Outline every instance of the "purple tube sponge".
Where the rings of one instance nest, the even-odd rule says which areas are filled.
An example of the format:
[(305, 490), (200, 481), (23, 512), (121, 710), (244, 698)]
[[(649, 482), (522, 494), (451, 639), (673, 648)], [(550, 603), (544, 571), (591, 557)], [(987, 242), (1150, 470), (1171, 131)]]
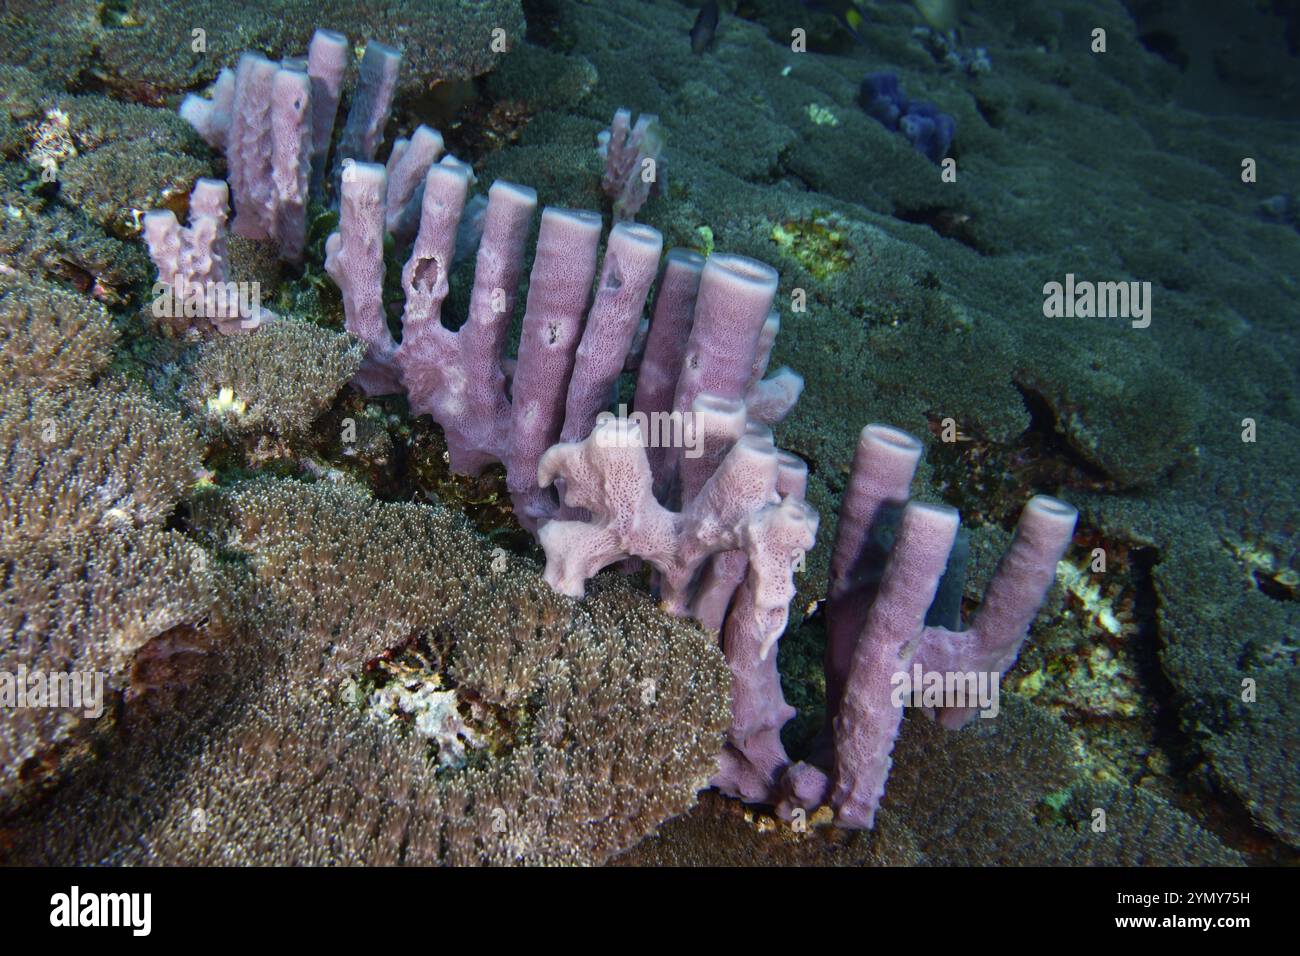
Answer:
[(657, 116), (643, 113), (632, 126), (630, 110), (621, 108), (616, 111), (610, 127), (597, 136), (598, 152), (606, 161), (601, 188), (613, 202), (613, 215), (616, 220), (631, 220), (650, 197), (662, 195), (666, 190), (666, 161), (662, 154), (665, 138)]
[(597, 415), (611, 404), (614, 388), (632, 344), (652, 283), (655, 278), (663, 245), (661, 233), (651, 227), (632, 223), (618, 223), (611, 231), (607, 242), (601, 275), (578, 349), (567, 395), (565, 418), (560, 441), (576, 441), (585, 437), (595, 424)]
[(666, 609), (685, 614), (692, 583), (710, 556), (739, 553), (743, 580), (728, 613), (722, 642), (732, 671), (733, 720), (713, 783), (724, 792), (750, 800), (771, 801), (789, 760), (780, 742), (780, 729), (795, 713), (783, 700), (773, 647), (785, 629), (794, 587), (792, 574), (814, 542), (819, 517), (803, 500), (807, 469), (800, 460), (775, 451), (766, 428), (746, 428), (743, 402), (702, 394), (692, 406), (710, 459), (725, 453), (697, 495), (679, 514), (668, 510), (655, 499), (643, 433), (636, 421), (604, 416), (584, 442), (554, 445), (539, 462), (539, 482), (563, 484), (565, 506), (591, 517), (586, 521), (553, 520), (542, 526), (539, 537), (547, 556), (545, 578), (553, 588), (580, 598), (587, 579), (603, 567), (632, 556), (643, 558), (659, 573)]
[(732, 721), (720, 760), (720, 770), (710, 783), (722, 792), (752, 802), (773, 802), (781, 776), (790, 762), (779, 737), (782, 726), (796, 714), (783, 698), (773, 645), (784, 629), (795, 587), (790, 571), (813, 545), (819, 519), (803, 502), (807, 473), (805, 463), (782, 452), (778, 462), (777, 491), (783, 501), (778, 509), (766, 509), (749, 530), (746, 550), (715, 556), (711, 570), (729, 555), (740, 554), (741, 580), (723, 630), (723, 647), (732, 675)]
[(925, 614), (937, 591), (960, 522), (956, 510), (946, 506), (908, 503), (896, 536), (894, 557), (888, 563), (855, 650), (847, 682), (834, 722), (835, 768), (831, 802), (839, 825), (854, 828), (871, 828), (891, 764), (891, 754), (904, 708), (894, 702), (894, 675), (908, 671), (924, 626)]
[(516, 518), (531, 531), (554, 514), (553, 498), (538, 485), (538, 464), (546, 450), (559, 440), (564, 418), (567, 391), (597, 268), (597, 257), (602, 224), (599, 214), (589, 211), (548, 208), (543, 213), (526, 303), (518, 361), (512, 382), (512, 418), (507, 459), (507, 484), (514, 501)]
[(367, 45), (361, 62), (358, 81), (339, 144), (339, 163), (351, 159), (367, 162), (374, 160), (390, 112), (401, 62), (401, 52), (382, 43), (372, 41)]
[(780, 328), (780, 314), (774, 310), (765, 321), (761, 329), (744, 397), (749, 420), (771, 426), (783, 421), (793, 408), (802, 392), (804, 382), (802, 376), (784, 365), (769, 378), (764, 378), (768, 368), (774, 343)]
[[(778, 281), (777, 273), (770, 266), (739, 255), (716, 254), (709, 257), (702, 271), (694, 317), (674, 395), (673, 409), (680, 414), (688, 412), (699, 395), (706, 393), (729, 399), (742, 399), (750, 381), (764, 323), (771, 312)], [(688, 501), (708, 475), (696, 465), (682, 463), (681, 449), (673, 449), (669, 466), (673, 474), (680, 470), (683, 483), (683, 501)]]
[(283, 259), (299, 261), (305, 240), (305, 212), (310, 181), (310, 165), (315, 148), (311, 120), (311, 78), (296, 64), (278, 65), (256, 53), (244, 53), (235, 71), (223, 70), (211, 91), (211, 101), (190, 94), (183, 102), (179, 112), (209, 143), (225, 152), (235, 209), (234, 232), (248, 239), (275, 241)]
[(232, 227), (235, 233), (249, 239), (270, 240), (274, 234), (275, 192), (272, 176), (272, 106), (277, 65), (259, 54), (246, 53), (241, 56), (235, 75), (235, 94), (226, 148), (230, 188), (234, 203), (235, 217)]
[(742, 398), (749, 385), (765, 322), (771, 314), (778, 281), (777, 272), (766, 264), (737, 255), (715, 254), (708, 258), (702, 272), (694, 320), (675, 394), (674, 407), (681, 412), (689, 409), (697, 396), (706, 392), (726, 398)]
[[(343, 292), (347, 328), (367, 343), (367, 357), (354, 383), (372, 396), (405, 390), (416, 413), (430, 413), (446, 431), (454, 471), (475, 475), (492, 460), (504, 462), (517, 517), (531, 531), (561, 512), (556, 494), (537, 483), (537, 467), (543, 453), (557, 442), (581, 440), (610, 403), (636, 336), (663, 243), (658, 231), (638, 224), (617, 224), (611, 233), (593, 298), (602, 220), (594, 212), (546, 209), (538, 236), (517, 361), (510, 365), (503, 355), (535, 194), (523, 187), (497, 184), (477, 221), (484, 230), (468, 323), (456, 334), (442, 326), (440, 315), (449, 276), (475, 203), (467, 198), (470, 168), (448, 156), (431, 168), (422, 187), (402, 190), (423, 198), (419, 232), (403, 278), (407, 296), (401, 348), (395, 343), (382, 308), (384, 227), (398, 206), (386, 171), (375, 164), (352, 163), (342, 180), (340, 227), (326, 242), (326, 268)], [(770, 312), (777, 276), (767, 265), (722, 254), (704, 264), (694, 253), (672, 252), (662, 273), (644, 371), (643, 414), (669, 417), (683, 395), (697, 396), (707, 384), (737, 399), (740, 425), (722, 452), (743, 432), (746, 411), (754, 424), (766, 425), (786, 414), (803, 382), (788, 368), (762, 380), (779, 323)], [(396, 150), (389, 169), (402, 171), (413, 152), (435, 153), (441, 138), (427, 129)], [(718, 459), (688, 463), (691, 498), (711, 473)], [(664, 457), (665, 480), (675, 474)]]
[[(667, 255), (657, 284), (652, 317), (638, 373), (634, 398), (634, 411), (646, 416), (667, 414), (671, 411), (683, 357), (693, 321), (704, 258), (695, 252), (683, 249), (672, 249)], [(656, 492), (662, 496), (666, 490), (668, 448), (656, 444), (647, 450)]]
[(386, 166), (388, 185), (386, 227), (401, 243), (410, 242), (420, 224), (425, 175), (444, 153), (444, 142), (440, 133), (425, 125), (420, 125), (409, 139), (400, 138), (395, 142)]
[(369, 163), (347, 163), (342, 173), (339, 230), (327, 237), (325, 269), (339, 287), (343, 298), (346, 328), (366, 344), (367, 353), (354, 383), (368, 395), (389, 394), (401, 390), (401, 378), (396, 362), (396, 345), (388, 328), (383, 306), (382, 294), (385, 271), (383, 245), (387, 179), (384, 167)]
[(292, 262), (301, 262), (306, 236), (306, 212), (311, 171), (312, 147), (310, 113), (311, 82), (307, 74), (298, 70), (282, 68), (276, 71), (273, 82), (271, 126), (272, 134), (271, 168), (273, 193), (270, 225), (282, 259)]
[[(883, 794), (902, 713), (900, 689), (916, 670), (923, 674), (972, 676), (982, 671), (997, 679), (1010, 667), (1055, 576), (1055, 568), (1071, 539), (1077, 516), (1075, 508), (1053, 498), (1037, 496), (1024, 506), (1013, 542), (994, 575), (972, 627), (964, 632), (924, 624), (955, 542), (959, 521), (954, 509), (905, 500), (922, 448), (914, 438), (888, 426), (870, 425), (863, 430), (845, 496), (832, 561), (828, 609), (829, 636), (826, 665), (829, 729), (834, 751), (829, 772), (813, 764), (796, 764), (786, 772), (779, 811), (788, 816), (797, 806), (809, 810), (828, 802), (839, 826), (870, 829)], [(884, 553), (874, 527), (890, 508), (903, 508), (890, 551)], [(973, 708), (962, 706), (937, 712), (944, 726), (958, 727), (973, 715)]]
[[(434, 166), (425, 175), (420, 224), (412, 252), (402, 271), (402, 287), (405, 294), (405, 306), (402, 318), (402, 344), (396, 357), (408, 393), (412, 389), (406, 373), (409, 368), (413, 377), (434, 363), (441, 372), (448, 371), (444, 366), (445, 355), (438, 354), (439, 333), (446, 331), (441, 322), (441, 308), (449, 292), (449, 271), (454, 252), (457, 227), (468, 197), (469, 175), (465, 169), (455, 166)], [(436, 363), (411, 361), (416, 357), (422, 360), (437, 355)], [(438, 389), (420, 389), (420, 395), (430, 395)]]
[(342, 89), (351, 55), (350, 45), (344, 34), (319, 28), (314, 33), (308, 49), (307, 72), (311, 82), (311, 129), (312, 143), (311, 166), (311, 188), (317, 192), (321, 189)]
[(197, 180), (190, 196), (189, 227), (182, 228), (171, 210), (152, 211), (144, 215), (143, 234), (151, 257), (158, 271), (152, 308), (155, 316), (178, 331), (190, 328), (203, 332), (214, 329), (224, 334), (253, 330), (276, 317), (268, 310), (262, 309), (255, 285), (234, 283), (227, 280), (226, 225), (228, 211), (228, 188), (224, 181), (202, 178)]
[[(492, 189), (468, 322), (454, 334), (440, 320), (457, 241), (468, 211), (468, 168), (446, 158), (426, 174), (419, 231), (402, 279), (406, 297), (401, 346), (395, 344), (382, 309), (384, 208), (395, 208), (385, 172), (374, 164), (352, 164), (343, 179), (340, 230), (326, 241), (326, 268), (343, 291), (348, 329), (367, 343), (367, 358), (355, 383), (371, 395), (406, 390), (413, 412), (430, 414), (445, 430), (454, 471), (477, 475), (491, 461), (503, 461), (517, 519), (535, 533), (558, 517), (588, 543), (607, 535), (618, 511), (608, 504), (593, 518), (566, 485), (568, 475), (540, 467), (549, 448), (581, 445), (614, 398), (659, 262), (663, 240), (655, 229), (635, 224), (615, 225), (592, 298), (602, 222), (596, 213), (548, 208), (542, 216), (517, 361), (510, 368), (503, 356), (535, 194), (500, 182)], [(681, 500), (682, 538), (657, 579), (667, 606), (678, 615), (697, 608), (718, 628), (750, 568), (741, 535), (745, 521), (781, 496), (774, 493), (776, 467), (743, 469), (744, 462), (777, 461), (769, 427), (792, 407), (803, 381), (787, 368), (763, 380), (780, 322), (771, 309), (778, 277), (766, 264), (721, 254), (705, 262), (692, 253), (670, 253), (661, 276), (637, 408), (656, 441), (643, 441), (636, 454), (647, 461), (645, 444), (670, 445), (681, 466), (680, 498), (667, 457), (660, 458), (665, 485), (660, 498), (653, 479), (647, 500), (664, 509)], [(600, 548), (582, 574), (566, 576), (568, 594), (604, 565)], [(674, 440), (665, 432), (663, 418), (680, 422)], [(389, 165), (398, 169), (414, 147), (410, 144)], [(612, 555), (650, 558), (620, 545)], [(574, 529), (607, 521), (598, 535)]]
[(236, 81), (235, 73), (227, 68), (222, 68), (214, 84), (208, 91), (210, 100), (191, 93), (185, 97), (179, 109), (180, 116), (187, 121), (206, 142), (215, 149), (225, 150), (232, 118)]
[[(969, 671), (1003, 674), (1014, 664), (1030, 626), (1055, 578), (1055, 568), (1070, 543), (1077, 519), (1077, 509), (1051, 496), (1036, 495), (1023, 508), (1012, 543), (1004, 555), (968, 630), (956, 631), (941, 627), (928, 627), (915, 659), (924, 674)], [(934, 716), (943, 726), (956, 730), (976, 715), (977, 707), (949, 707), (938, 710)]]
[[(207, 142), (225, 153), (236, 214), (232, 229), (242, 237), (275, 243), (280, 257), (294, 263), (301, 259), (306, 235), (306, 211), (311, 190), (321, 191), (343, 83), (352, 49), (342, 34), (317, 29), (305, 57), (289, 57), (278, 65), (257, 53), (244, 53), (234, 71), (222, 70), (207, 99), (190, 94), (179, 110)], [(340, 142), (338, 160), (373, 161), (389, 111), (401, 57), (397, 51), (378, 43), (370, 43), (363, 58), (358, 84)], [(389, 158), (390, 189), (384, 224), (404, 242), (410, 241), (420, 220), (420, 187), (425, 173), (442, 152), (442, 137), (427, 127), (420, 127), (409, 140), (399, 140)]]
[[(403, 341), (397, 356), (413, 413), (428, 413), (444, 428), (453, 472), (477, 476), (488, 463), (506, 459), (511, 412), (506, 393), (502, 360), (524, 259), (524, 247), (538, 201), (534, 190), (499, 180), (490, 190), (466, 323), (456, 333), (447, 328), (436, 314), (420, 315), (409, 296), (403, 320)], [(435, 185), (431, 209), (404, 274), (419, 282), (444, 284), (458, 226), (450, 218), (435, 211), (438, 204), (464, 208), (464, 174), (436, 166), (425, 182)], [(423, 245), (426, 228), (443, 230), (438, 242)], [(419, 259), (422, 250), (436, 245), (438, 259)], [(427, 204), (431, 195), (427, 184), (423, 191)]]
[(910, 486), (924, 449), (919, 441), (902, 431), (885, 425), (869, 425), (862, 430), (850, 471), (850, 479), (841, 504), (838, 527), (830, 563), (827, 602), (827, 644), (824, 664), (828, 713), (837, 712), (867, 612), (873, 601), (887, 554), (878, 550), (880, 543), (869, 534), (887, 507), (902, 508), (910, 494)]
[[(497, 182), (488, 202), (468, 321), (455, 333), (440, 318), (460, 229), (467, 214), (470, 173), (463, 165), (445, 161), (428, 170), (423, 186), (420, 225), (402, 278), (406, 299), (400, 346), (395, 346), (382, 312), (384, 208), (393, 209), (385, 170), (374, 164), (351, 163), (343, 176), (340, 230), (327, 241), (327, 269), (343, 291), (348, 328), (368, 343), (359, 385), (372, 393), (406, 388), (413, 412), (431, 414), (447, 435), (453, 470), (474, 475), (493, 460), (503, 461), (517, 519), (536, 534), (547, 556), (545, 579), (555, 590), (581, 598), (588, 579), (609, 564), (640, 558), (653, 567), (664, 605), (673, 614), (704, 613), (723, 633), (740, 703), (718, 785), (747, 798), (772, 799), (788, 760), (780, 746), (780, 728), (792, 713), (782, 698), (773, 647), (786, 626), (795, 570), (813, 543), (819, 519), (803, 500), (806, 470), (802, 462), (775, 449), (768, 423), (779, 420), (796, 400), (802, 380), (787, 368), (764, 380), (780, 321), (772, 311), (777, 279), (770, 267), (741, 257), (670, 253), (662, 273), (641, 373), (640, 417), (616, 418), (608, 413), (659, 264), (663, 238), (651, 227), (619, 223), (611, 232), (592, 299), (602, 221), (594, 212), (547, 209), (542, 218), (509, 401), (506, 397), (504, 346), (536, 196), (530, 190)], [(647, 448), (651, 414), (688, 421), (678, 453), (682, 506), (676, 511), (658, 497)], [(398, 169), (412, 146), (389, 163)]]

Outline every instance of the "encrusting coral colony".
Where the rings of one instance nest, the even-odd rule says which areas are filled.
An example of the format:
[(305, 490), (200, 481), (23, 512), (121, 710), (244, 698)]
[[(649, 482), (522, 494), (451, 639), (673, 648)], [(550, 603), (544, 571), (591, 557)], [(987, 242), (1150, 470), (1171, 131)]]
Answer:
[[(188, 227), (169, 209), (146, 214), (142, 230), (162, 288), (179, 306), (162, 322), (173, 334), (204, 339), (179, 397), (201, 423), (230, 435), (304, 432), (346, 381), (367, 396), (399, 395), (443, 430), (451, 472), (471, 477), (502, 464), (514, 516), (545, 552), (545, 571), (486, 543), (440, 504), (382, 504), (346, 482), (243, 479), (216, 488), (203, 470), (193, 426), (130, 383), (82, 395), (112, 344), (112, 328), (94, 310), (60, 308), (55, 290), (0, 291), (6, 331), (0, 354), (15, 381), (0, 408), (0, 442), (10, 489), (0, 507), (7, 542), (2, 631), (29, 667), (102, 670), (127, 701), (125, 719), (147, 721), (147, 702), (189, 683), (205, 687), (193, 720), (211, 731), (194, 740), (173, 729), (132, 746), (161, 770), (141, 779), (93, 765), (71, 775), (78, 721), (48, 714), (0, 734), (0, 788), (7, 805), (34, 800), (27, 769), (39, 757), (51, 778), (75, 778), (57, 793), (66, 821), (19, 846), (30, 859), (91, 862), (600, 862), (629, 847), (709, 786), (792, 819), (828, 807), (841, 828), (872, 828), (904, 708), (892, 695), (897, 673), (1003, 673), (1013, 664), (1074, 532), (1075, 509), (1046, 495), (1031, 499), (969, 629), (961, 626), (956, 510), (907, 500), (922, 444), (880, 423), (864, 427), (840, 510), (826, 603), (828, 721), (807, 761), (789, 759), (780, 732), (795, 711), (783, 699), (776, 651), (820, 517), (805, 500), (806, 463), (774, 446), (772, 430), (797, 403), (804, 381), (787, 367), (765, 378), (779, 324), (776, 270), (745, 256), (664, 249), (660, 232), (628, 220), (665, 185), (656, 119), (620, 111), (602, 140), (617, 220), (603, 246), (599, 212), (545, 207), (530, 187), (498, 180), (477, 200), (474, 173), (425, 125), (393, 145), (386, 166), (375, 163), (398, 81), (401, 54), (377, 42), (366, 47), (344, 129), (333, 134), (352, 50), (345, 36), (318, 30), (304, 56), (276, 63), (252, 52), (220, 75), (208, 98), (187, 97), (180, 114), (227, 159), (228, 182), (199, 178), (190, 194)], [(270, 312), (232, 290), (226, 216), (236, 237), (272, 243), (280, 259), (299, 264), (308, 252), (311, 202), (338, 204), (337, 228), (324, 243), (324, 268), (341, 293), (349, 339)], [(472, 254), (476, 265), (463, 323), (445, 314), (454, 263)], [(132, 794), (135, 817), (90, 822), (103, 789)], [(534, 222), (539, 217), (515, 361), (506, 355)], [(387, 258), (400, 255), (401, 324), (391, 321)], [(271, 406), (246, 399), (296, 379), (302, 391)], [(960, 728), (975, 706), (932, 710), (942, 727)], [(179, 525), (167, 518), (194, 483), (203, 486)], [(631, 576), (644, 569), (658, 609)], [(623, 376), (637, 380), (627, 415)], [(233, 640), (255, 620), (258, 639)]]

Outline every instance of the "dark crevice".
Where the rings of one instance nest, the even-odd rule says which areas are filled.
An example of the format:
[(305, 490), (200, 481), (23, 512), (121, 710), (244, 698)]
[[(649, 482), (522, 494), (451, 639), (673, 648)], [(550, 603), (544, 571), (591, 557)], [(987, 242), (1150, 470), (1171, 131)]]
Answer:
[(1055, 486), (1082, 487), (1092, 490), (1103, 490), (1114, 486), (1114, 478), (1078, 451), (1060, 429), (1055, 411), (1043, 395), (1029, 386), (1013, 380), (1013, 384), (1020, 393), (1026, 409), (1030, 416), (1030, 424), (1021, 437), (1020, 443), (1029, 459), (1039, 463), (1054, 462)]
[(1160, 628), (1159, 597), (1154, 584), (1154, 569), (1162, 557), (1155, 548), (1135, 548), (1131, 553), (1136, 595), (1133, 616), (1139, 631), (1130, 642), (1144, 689), (1154, 707), (1154, 737), (1151, 744), (1169, 759), (1168, 779), (1177, 785), (1177, 804), (1229, 846), (1259, 863), (1295, 862), (1298, 854), (1256, 822), (1240, 796), (1220, 782), (1214, 772), (1212, 763), (1193, 732), (1188, 730), (1184, 712), (1186, 701), (1167, 675), (1160, 659), (1165, 640)]
[(1190, 64), (1190, 59), (1187, 53), (1183, 51), (1177, 37), (1171, 33), (1161, 30), (1153, 30), (1142, 34), (1138, 37), (1139, 41), (1146, 50), (1160, 57), (1181, 71), (1185, 72)]
[(1258, 590), (1266, 596), (1276, 601), (1300, 601), (1300, 593), (1297, 589), (1295, 582), (1280, 572), (1266, 572), (1261, 569), (1256, 569), (1252, 575)]
[(991, 128), (997, 129), (1003, 127), (1005, 120), (1005, 108), (1002, 104), (976, 96), (974, 103), (976, 110)]
[(526, 22), (525, 40), (529, 43), (566, 52), (571, 43), (566, 43), (561, 31), (562, 17), (560, 0), (521, 0)]
[(983, 255), (991, 253), (978, 239), (973, 228), (974, 219), (972, 214), (950, 207), (940, 206), (926, 206), (914, 208), (896, 207), (893, 213), (893, 217), (906, 222), (927, 226), (941, 237), (954, 240)]

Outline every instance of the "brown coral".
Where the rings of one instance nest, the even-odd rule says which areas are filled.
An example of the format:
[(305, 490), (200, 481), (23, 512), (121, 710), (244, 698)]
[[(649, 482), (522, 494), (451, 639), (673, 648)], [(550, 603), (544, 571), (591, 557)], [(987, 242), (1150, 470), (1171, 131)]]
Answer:
[(135, 287), (144, 283), (150, 274), (147, 255), (139, 244), (112, 238), (80, 212), (29, 188), (36, 174), (17, 163), (0, 162), (0, 203), (6, 214), (0, 217), (0, 272), (14, 276), (39, 276), (64, 282), (86, 295), (111, 306), (125, 303), (135, 297)]
[(160, 526), (198, 469), (193, 432), (136, 386), (113, 380), (99, 390), (78, 386), (60, 391), (13, 384), (0, 389), (0, 470), (7, 492), (0, 500), (0, 672), (16, 682), (69, 680), (72, 675), (94, 687), (94, 707), (69, 707), (64, 700), (6, 701), (6, 718), (0, 729), (0, 809), (12, 809), (86, 759), (90, 737), (112, 722), (98, 720), (129, 685), (134, 656), (154, 637), (201, 617), (212, 602), (210, 571), (201, 547)]
[(351, 335), (336, 333), (302, 321), (284, 319), (269, 324), (253, 335), (224, 336), (210, 341), (201, 347), (181, 395), (194, 413), (222, 430), (239, 435), (267, 430), (282, 435), (304, 432), (358, 370), (364, 350)]
[(200, 472), (197, 442), (192, 430), (174, 413), (163, 407), (141, 387), (116, 379), (96, 389), (76, 387), (60, 391), (12, 386), (0, 389), (0, 471), (7, 493), (0, 500), (0, 537), (31, 541), (60, 539), (102, 528), (140, 526), (161, 521)]
[(8, 380), (23, 379), (50, 387), (87, 381), (109, 361), (116, 334), (106, 310), (96, 302), (38, 280), (27, 280), (0, 273), (0, 375)]
[[(458, 517), (439, 507), (379, 503), (348, 487), (260, 481), (212, 496), (196, 510), (195, 522), (247, 578), (240, 594), (250, 626), (221, 655), (232, 676), (232, 692), (212, 730), (187, 743), (137, 754), (135, 767), (110, 769), (66, 792), (20, 835), (19, 860), (218, 863), (596, 863), (633, 844), (665, 819), (688, 808), (712, 772), (727, 717), (728, 669), (713, 642), (692, 626), (670, 619), (623, 581), (604, 583), (581, 605), (549, 592), (531, 565), (493, 552)], [(426, 739), (383, 725), (342, 693), (368, 661), (416, 639), (438, 650), (429, 658), (450, 663), (444, 678), (463, 703), (464, 718), (494, 736), (490, 752), (478, 751), (467, 767), (438, 771)], [(43, 824), (55, 816), (70, 821), (56, 829)]]
[[(61, 390), (15, 383), (0, 388), (0, 472), (6, 492), (0, 499), (0, 671), (15, 681), (65, 679), (74, 674), (93, 683), (96, 706), (90, 709), (8, 701), (0, 735), (0, 810), (20, 804), (87, 758), (89, 737), (111, 722), (98, 720), (129, 684), (133, 657), (151, 638), (200, 617), (213, 600), (206, 558), (199, 547), (161, 526), (199, 468), (196, 437), (175, 413), (167, 411), (136, 385), (112, 379), (96, 390), (80, 384)], [(99, 307), (74, 295), (35, 283), (0, 291), (0, 323), (8, 324), (1, 354), (7, 369), (57, 382), (88, 376), (107, 360), (113, 332)]]
[[(211, 602), (211, 580), (203, 551), (174, 532), (146, 529), (108, 532), (50, 547), (19, 545), (7, 538), (0, 545), (0, 670), (9, 675), (98, 675), (105, 698), (125, 688), (134, 656), (152, 637), (200, 616)], [(56, 757), (55, 749), (81, 736), (101, 714), (51, 706), (8, 707), (0, 741), (0, 809), (16, 796), (20, 785), (40, 782), (65, 760)], [(111, 699), (96, 702), (111, 707)]]

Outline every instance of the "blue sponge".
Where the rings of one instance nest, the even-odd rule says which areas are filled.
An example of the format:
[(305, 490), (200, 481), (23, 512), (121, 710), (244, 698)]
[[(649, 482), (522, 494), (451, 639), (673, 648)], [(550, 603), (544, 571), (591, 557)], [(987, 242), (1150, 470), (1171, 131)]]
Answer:
[(900, 131), (912, 146), (936, 163), (945, 157), (955, 136), (956, 122), (951, 115), (941, 112), (935, 104), (925, 101), (911, 102), (901, 90), (896, 74), (889, 72), (867, 74), (861, 85), (859, 101), (865, 112), (891, 130)]

